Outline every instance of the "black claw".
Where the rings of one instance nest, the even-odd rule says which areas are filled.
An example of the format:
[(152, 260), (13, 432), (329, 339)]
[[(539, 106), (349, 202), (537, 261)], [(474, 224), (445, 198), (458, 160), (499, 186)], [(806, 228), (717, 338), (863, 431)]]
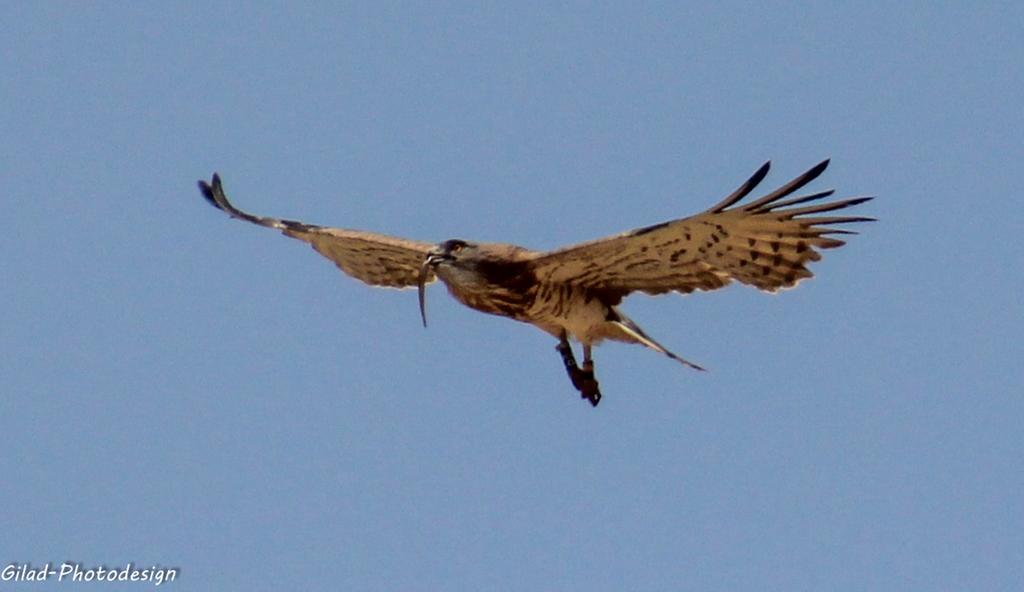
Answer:
[(573, 385), (580, 393), (580, 397), (590, 402), (592, 406), (597, 406), (602, 396), (599, 390), (598, 381), (594, 378), (593, 365), (592, 361), (585, 361), (582, 370), (578, 365), (570, 345), (566, 342), (561, 342), (555, 347), (561, 356), (568, 375)]
[(587, 399), (595, 408), (598, 404), (602, 396), (599, 389), (599, 383), (594, 377), (593, 370), (580, 370), (579, 384), (576, 385), (581, 394), (582, 398)]

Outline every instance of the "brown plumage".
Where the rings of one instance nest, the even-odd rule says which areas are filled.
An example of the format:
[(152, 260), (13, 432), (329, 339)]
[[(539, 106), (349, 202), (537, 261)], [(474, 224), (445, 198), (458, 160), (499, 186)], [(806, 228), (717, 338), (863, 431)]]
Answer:
[[(777, 190), (749, 203), (739, 204), (768, 174), (769, 162), (762, 166), (750, 179), (716, 205), (695, 216), (669, 221), (549, 252), (539, 252), (508, 244), (475, 243), (454, 238), (436, 245), (369, 232), (317, 226), (293, 221), (255, 216), (236, 209), (226, 198), (219, 176), (214, 174), (211, 184), (200, 180), (200, 190), (210, 203), (234, 217), (274, 229), (309, 243), (346, 273), (370, 285), (398, 288), (419, 287), (424, 325), (424, 285), (439, 278), (458, 301), (477, 310), (530, 323), (555, 337), (569, 377), (582, 396), (596, 406), (602, 397), (593, 374), (592, 346), (605, 339), (641, 344), (693, 368), (703, 369), (681, 358), (651, 338), (617, 307), (625, 296), (637, 291), (652, 294), (719, 289), (735, 280), (771, 292), (790, 287), (813, 275), (806, 265), (821, 258), (819, 250), (838, 247), (845, 243), (831, 235), (856, 233), (833, 226), (874, 220), (866, 217), (821, 215), (869, 201), (868, 196), (821, 203), (834, 192), (826, 191), (785, 199), (818, 177), (828, 165), (827, 159)], [(584, 357), (582, 367), (578, 366), (568, 339), (582, 342)]]

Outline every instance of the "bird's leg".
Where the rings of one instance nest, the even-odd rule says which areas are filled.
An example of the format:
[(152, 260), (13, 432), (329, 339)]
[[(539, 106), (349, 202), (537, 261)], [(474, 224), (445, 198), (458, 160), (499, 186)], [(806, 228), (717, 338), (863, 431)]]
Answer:
[(593, 406), (597, 406), (602, 396), (599, 390), (598, 382), (594, 379), (593, 366), (591, 355), (591, 348), (588, 344), (583, 346), (584, 354), (584, 360), (582, 370), (578, 365), (567, 336), (563, 334), (556, 349), (560, 354), (569, 377), (573, 385), (580, 393), (582, 398), (587, 399)]

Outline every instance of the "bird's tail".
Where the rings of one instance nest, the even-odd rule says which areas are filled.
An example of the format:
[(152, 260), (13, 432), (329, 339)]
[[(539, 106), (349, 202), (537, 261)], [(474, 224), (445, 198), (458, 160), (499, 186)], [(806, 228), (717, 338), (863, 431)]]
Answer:
[(706, 369), (679, 356), (662, 345), (652, 338), (632, 320), (617, 309), (612, 308), (616, 318), (609, 319), (609, 322), (633, 340), (653, 350), (661, 353), (672, 359), (677, 361), (684, 365), (699, 371), (706, 371)]

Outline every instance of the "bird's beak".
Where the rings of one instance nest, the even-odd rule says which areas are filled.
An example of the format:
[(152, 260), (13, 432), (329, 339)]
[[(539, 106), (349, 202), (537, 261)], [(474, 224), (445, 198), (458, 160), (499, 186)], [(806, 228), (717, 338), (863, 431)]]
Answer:
[(420, 269), (417, 283), (419, 307), (424, 328), (427, 326), (426, 313), (425, 290), (426, 281), (429, 274), (438, 264), (447, 258), (443, 253), (435, 252), (431, 252), (426, 257)]

